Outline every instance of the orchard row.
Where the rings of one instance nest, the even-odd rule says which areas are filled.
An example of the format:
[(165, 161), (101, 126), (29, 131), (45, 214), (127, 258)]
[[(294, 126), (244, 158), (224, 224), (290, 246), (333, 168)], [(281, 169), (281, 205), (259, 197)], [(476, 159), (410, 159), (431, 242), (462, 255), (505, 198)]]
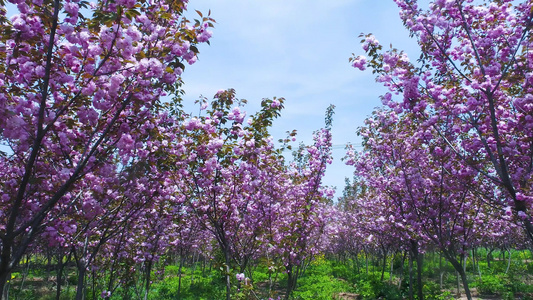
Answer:
[[(249, 115), (233, 90), (219, 91), (212, 100), (200, 99), (198, 116), (183, 112), (180, 85), (185, 63), (193, 64), (199, 52), (198, 45), (209, 41), (214, 20), (198, 11), (199, 20), (190, 21), (183, 17), (187, 1), (77, 1), (39, 0), (12, 2), (19, 11), (8, 20), (3, 1), (0, 16), (0, 137), (3, 147), (0, 156), (0, 294), (7, 299), (11, 276), (24, 257), (55, 252), (58, 271), (66, 257), (74, 260), (78, 275), (76, 299), (86, 298), (87, 276), (100, 276), (101, 297), (110, 298), (119, 289), (141, 280), (145, 299), (149, 293), (153, 269), (167, 255), (218, 257), (225, 278), (226, 298), (231, 300), (234, 289), (244, 289), (248, 270), (259, 261), (267, 262), (272, 274), (282, 272), (288, 277), (285, 298), (289, 298), (306, 266), (316, 255), (371, 252), (384, 254), (407, 250), (420, 267), (422, 253), (436, 248), (460, 274), (467, 298), (471, 297), (463, 264), (465, 256), (474, 248), (531, 248), (533, 229), (531, 221), (533, 156), (532, 35), (532, 3), (511, 1), (432, 1), (427, 8), (419, 8), (416, 0), (396, 0), (404, 24), (418, 42), (422, 53), (415, 64), (403, 52), (393, 48), (384, 50), (375, 37), (367, 34), (362, 41), (367, 56), (354, 56), (350, 61), (358, 69), (370, 68), (390, 91), (382, 97), (383, 106), (374, 112), (359, 131), (365, 149), (358, 153), (348, 148), (347, 163), (354, 166), (355, 180), (347, 186), (343, 197), (334, 203), (332, 190), (322, 185), (323, 172), (331, 161), (331, 133), (333, 106), (326, 111), (325, 127), (315, 132), (312, 145), (293, 147), (295, 131), (276, 145), (269, 133), (272, 122), (282, 114), (284, 98), (262, 99), (260, 111)], [(57, 278), (57, 296), (61, 296), (61, 270)], [(292, 160), (283, 156), (284, 150), (294, 150)]]

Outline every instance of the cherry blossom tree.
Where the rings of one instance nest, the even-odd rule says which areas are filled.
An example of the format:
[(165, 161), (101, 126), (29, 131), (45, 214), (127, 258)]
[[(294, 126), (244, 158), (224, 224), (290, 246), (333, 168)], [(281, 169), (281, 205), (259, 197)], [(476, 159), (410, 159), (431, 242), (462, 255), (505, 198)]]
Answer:
[[(467, 297), (471, 298), (467, 280), (462, 264), (463, 260), (456, 257), (464, 257), (475, 242), (481, 224), (491, 224), (495, 217), (488, 203), (497, 201), (488, 193), (481, 194), (484, 177), (478, 176), (475, 170), (464, 167), (450, 155), (440, 148), (446, 145), (442, 140), (433, 138), (438, 135), (429, 129), (423, 132), (418, 132), (418, 124), (407, 113), (400, 118), (392, 109), (377, 110), (366, 122), (367, 126), (362, 128), (360, 132), (364, 139), (365, 151), (356, 163), (357, 174), (366, 181), (368, 185), (383, 195), (378, 196), (380, 202), (374, 203), (384, 215), (376, 221), (376, 226), (384, 232), (393, 231), (385, 225), (390, 222), (396, 226), (400, 225), (409, 235), (411, 252), (417, 260), (417, 270), (421, 270), (422, 261), (419, 252), (423, 251), (419, 244), (431, 243), (436, 246), (456, 270), (461, 277)], [(419, 271), (418, 276), (418, 285), (421, 289), (421, 275)], [(423, 297), (419, 288), (419, 298)]]
[(308, 263), (319, 253), (325, 251), (336, 233), (336, 225), (326, 220), (333, 221), (335, 212), (330, 202), (333, 197), (333, 190), (323, 186), (322, 181), (327, 165), (331, 163), (331, 127), (334, 106), (330, 106), (326, 112), (326, 127), (315, 132), (313, 136), (313, 144), (308, 146), (303, 145), (294, 152), (295, 160), (286, 166), (281, 165), (281, 168), (275, 169), (278, 173), (273, 179), (271, 174), (266, 176), (264, 180), (270, 183), (265, 194), (269, 200), (262, 204), (262, 226), (268, 228), (262, 238), (263, 246), (263, 255), (270, 257), (278, 257), (288, 276), (288, 282), (285, 297), (289, 298), (296, 287), (298, 278), (305, 270)]
[(201, 102), (203, 115), (191, 116), (180, 125), (174, 128), (180, 132), (176, 134), (176, 139), (170, 144), (168, 164), (172, 166), (173, 173), (172, 177), (179, 193), (184, 195), (191, 212), (214, 238), (224, 258), (227, 300), (231, 297), (232, 266), (234, 262), (238, 265), (238, 270), (242, 273), (252, 258), (256, 257), (263, 232), (264, 207), (277, 199), (273, 199), (265, 192), (267, 184), (275, 182), (283, 170), (283, 158), (279, 151), (275, 151), (273, 142), (268, 132), (274, 118), (279, 117), (284, 99), (263, 99), (260, 111), (246, 119), (246, 113), (242, 109), (245, 102), (235, 98), (235, 90), (219, 91), (210, 105), (204, 98)]
[(12, 1), (18, 10), (8, 21), (3, 0), (0, 10), (0, 87), (0, 143), (9, 149), (0, 153), (0, 213), (0, 293), (4, 294), (6, 281), (28, 247), (39, 235), (46, 233), (50, 220), (59, 218), (61, 213), (54, 209), (61, 203), (65, 205), (81, 203), (79, 195), (91, 181), (86, 179), (87, 174), (96, 172), (112, 180), (118, 163), (126, 167), (144, 146), (151, 131), (150, 122), (158, 113), (162, 96), (176, 92), (185, 63), (194, 64), (198, 50), (196, 44), (208, 41), (213, 20), (208, 16), (191, 25), (182, 15), (186, 7), (186, 1), (99, 1), (93, 4), (83, 1), (44, 0), (30, 2)]
[[(533, 242), (533, 226), (531, 222), (531, 181), (533, 169), (533, 108), (531, 96), (531, 53), (532, 3), (528, 1), (510, 1), (506, 0), (488, 1), (431, 1), (425, 9), (415, 0), (396, 0), (404, 25), (417, 40), (421, 50), (421, 55), (417, 64), (410, 62), (405, 53), (395, 49), (385, 50), (372, 35), (365, 36), (362, 42), (368, 57), (358, 56), (352, 58), (353, 66), (360, 69), (368, 67), (378, 74), (377, 80), (389, 88), (391, 93), (382, 96), (383, 104), (401, 114), (410, 114), (410, 118), (416, 119), (419, 132), (432, 131), (443, 146), (441, 150), (464, 167), (466, 172), (477, 172), (501, 192), (502, 208), (509, 207), (521, 221), (529, 238)], [(392, 93), (404, 95), (399, 99), (394, 99)]]
[(279, 256), (288, 276), (288, 281), (285, 299), (289, 299), (290, 295), (296, 287), (298, 279), (304, 272), (307, 264), (312, 260), (314, 256), (327, 248), (324, 240), (328, 234), (333, 234), (332, 228), (327, 226), (328, 215), (332, 212), (328, 211), (328, 203), (333, 197), (333, 191), (326, 187), (322, 186), (322, 181), (327, 165), (331, 163), (331, 127), (334, 106), (330, 106), (326, 113), (326, 127), (315, 132), (312, 145), (300, 147), (295, 153), (295, 160), (288, 169), (291, 181), (285, 192), (285, 202), (280, 208), (270, 244), (275, 246), (269, 250)]

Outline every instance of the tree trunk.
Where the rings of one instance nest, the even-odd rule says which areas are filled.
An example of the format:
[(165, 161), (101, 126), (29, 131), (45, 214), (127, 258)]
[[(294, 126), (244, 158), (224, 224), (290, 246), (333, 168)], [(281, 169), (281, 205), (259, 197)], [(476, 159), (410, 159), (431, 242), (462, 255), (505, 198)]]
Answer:
[(13, 266), (10, 262), (12, 258), (11, 247), (12, 249), (13, 244), (11, 240), (5, 239), (1, 241), (2, 245), (0, 261), (0, 299), (7, 299), (8, 293), (8, 288), (9, 282), (11, 275)]
[(369, 272), (368, 265), (369, 267), (368, 259), (368, 255), (366, 251), (366, 250), (364, 251), (365, 255), (366, 270), (366, 274), (367, 276)]
[(440, 274), (439, 282), (439, 286), (442, 291), (443, 288), (443, 283), (444, 269), (442, 263), (442, 254), (443, 253), (439, 252), (439, 276)]
[(356, 253), (354, 256), (354, 266), (356, 270), (357, 275), (358, 274), (360, 273), (359, 263), (358, 254), (360, 253)]
[(95, 271), (93, 268), (91, 277), (92, 285), (92, 299), (97, 299), (96, 292), (97, 292), (96, 285), (97, 284), (96, 280), (97, 276), (96, 275), (96, 269)]
[(466, 253), (462, 255), (463, 263), (463, 270), (466, 275), (467, 263), (467, 253)]
[(46, 263), (45, 282), (49, 282), (51, 270), (52, 268), (52, 248), (47, 248), (46, 255)]
[(409, 256), (409, 300), (413, 300), (414, 299), (413, 292), (413, 258), (412, 251)]
[(460, 276), (459, 272), (456, 271), (456, 279), (457, 277), (456, 284), (457, 296), (459, 297), (461, 296), (460, 281)]
[(511, 254), (511, 250), (509, 247), (509, 251), (508, 262), (507, 267), (505, 273), (506, 274), (507, 274), (510, 268), (511, 260), (512, 256)]
[(463, 267), (461, 264), (455, 257), (448, 253), (443, 251), (445, 255), (448, 260), (452, 265), (456, 271), (458, 273), (463, 285), (464, 291), (465, 289), (465, 294), (468, 300), (471, 300), (472, 298), (465, 272)]
[(475, 247), (473, 247), (472, 250), (472, 273), (475, 274), (476, 272), (476, 257), (475, 253), (476, 255)]
[[(200, 253), (193, 253), (192, 255), (192, 259), (191, 278), (191, 285), (194, 284), (195, 276), (195, 272), (197, 265), (197, 264), (200, 259)], [(210, 262), (208, 272), (211, 272), (212, 268), (212, 262)], [(203, 273), (202, 276), (205, 276), (205, 273)], [(196, 255), (196, 260), (195, 258)]]
[(57, 255), (58, 262), (58, 266), (56, 276), (56, 283), (57, 281), (56, 290), (56, 300), (60, 300), (61, 291), (62, 285), (63, 272), (65, 263), (68, 263), (69, 258), (67, 258), (67, 262), (63, 263), (63, 258), (64, 256), (63, 251), (59, 250), (58, 257)]
[(285, 300), (288, 300), (290, 297), (295, 287), (296, 283), (297, 274), (294, 274), (292, 264), (290, 264), (286, 267), (288, 278), (287, 287), (286, 291)]
[(491, 268), (492, 253), (494, 250), (495, 249), (491, 249), (487, 252), (486, 261), (487, 259), (487, 264), (488, 268)]
[(467, 299), (471, 300), (472, 298), (471, 293), (469, 289), (468, 283), (466, 275), (467, 274), (463, 271), (464, 272), (460, 272), (461, 281), (462, 281), (466, 296), (467, 296)]
[(419, 253), (417, 251), (415, 256), (417, 261), (417, 282), (418, 298), (419, 300), (423, 300), (423, 285), (422, 281), (423, 261), (423, 255)]
[(394, 263), (394, 259), (396, 255), (396, 252), (393, 252), (391, 259), (390, 266), (389, 283), (390, 284), (392, 284), (393, 273)]
[[(202, 257), (202, 274), (204, 277), (206, 273), (206, 269), (207, 261), (206, 257)], [(194, 257), (194, 254), (193, 255)]]
[[(22, 273), (22, 277), (20, 285), (18, 289), (18, 291), (16, 299), (18, 299), (20, 295), (20, 294), (24, 288), (25, 282), (29, 273), (30, 266), (31, 262), (30, 257), (29, 255), (26, 255), (26, 261), (23, 267), (24, 267), (24, 271)], [(7, 290), (8, 288), (6, 299), (10, 298), (9, 297), (9, 290), (11, 289), (11, 285), (13, 284), (9, 284)]]
[(9, 272), (4, 272), (0, 273), (0, 299), (8, 299), (8, 284), (9, 286), (8, 280), (10, 279), (11, 273)]
[(386, 268), (387, 254), (384, 250), (383, 252), (383, 258), (382, 265), (381, 280), (382, 282), (384, 279), (384, 273)]
[(149, 260), (145, 271), (145, 287), (144, 300), (147, 300), (150, 287), (151, 280), (151, 270), (153, 265), (153, 261), (151, 260)]
[(85, 258), (80, 258), (77, 262), (78, 273), (78, 277), (76, 293), (76, 300), (84, 300), (85, 298), (85, 283), (86, 267)]
[(402, 260), (400, 266), (399, 275), (400, 273), (398, 285), (398, 289), (401, 289), (401, 287), (403, 279), (404, 267), (406, 255), (406, 252), (404, 251), (402, 251)]
[(182, 269), (184, 261), (184, 257), (182, 253), (184, 251), (180, 251), (180, 258), (178, 274), (178, 284), (177, 299), (180, 300), (181, 298), (181, 292), (182, 274)]
[(231, 287), (230, 268), (230, 259), (229, 250), (223, 248), (226, 266), (226, 298), (227, 300), (231, 300)]

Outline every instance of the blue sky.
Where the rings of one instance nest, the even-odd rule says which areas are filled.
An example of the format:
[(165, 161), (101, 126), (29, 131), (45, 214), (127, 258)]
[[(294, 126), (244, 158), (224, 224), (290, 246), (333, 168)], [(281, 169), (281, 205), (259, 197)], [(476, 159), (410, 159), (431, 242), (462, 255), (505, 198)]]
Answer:
[(202, 95), (210, 98), (220, 89), (235, 88), (238, 97), (249, 100), (248, 111), (252, 112), (257, 109), (262, 98), (284, 97), (286, 101), (282, 117), (276, 121), (271, 132), (275, 140), (285, 137), (285, 132), (294, 129), (298, 130), (298, 140), (310, 144), (313, 131), (324, 126), (325, 109), (332, 103), (336, 106), (333, 124), (334, 163), (328, 167), (324, 184), (337, 187), (337, 195), (341, 194), (345, 177), (352, 177), (353, 169), (339, 160), (344, 156), (344, 144), (360, 145), (360, 140), (355, 133), (373, 109), (381, 104), (379, 97), (386, 90), (376, 83), (370, 69), (362, 72), (351, 67), (348, 60), (352, 53), (364, 54), (360, 44), (359, 33), (373, 33), (382, 44), (406, 50), (412, 60), (416, 60), (416, 45), (402, 25), (398, 15), (398, 9), (392, 0), (337, 0), (327, 1), (305, 0), (190, 0), (189, 5), (189, 14), (191, 18), (195, 16), (195, 9), (206, 12), (211, 9), (211, 15), (216, 21), (211, 46), (201, 45), (199, 59), (195, 65), (186, 68), (183, 76), (186, 94), (185, 100), (192, 101)]

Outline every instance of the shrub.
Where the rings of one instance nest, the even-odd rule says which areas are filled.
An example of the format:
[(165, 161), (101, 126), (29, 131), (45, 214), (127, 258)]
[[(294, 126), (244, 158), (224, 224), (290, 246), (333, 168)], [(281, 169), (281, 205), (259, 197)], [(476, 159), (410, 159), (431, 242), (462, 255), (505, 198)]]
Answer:
[(477, 278), (476, 284), (477, 282), (477, 289), (479, 293), (492, 295), (495, 294), (501, 294), (507, 292), (506, 281), (507, 278), (504, 278), (504, 276), (490, 275), (482, 276), (481, 280)]
[(452, 299), (452, 295), (449, 291), (443, 292), (440, 288), (439, 284), (436, 283), (431, 281), (429, 281), (424, 284), (423, 288), (423, 292), (426, 300), (441, 300)]
[[(169, 265), (165, 267), (165, 276), (177, 276), (179, 273), (179, 266), (173, 265)], [(186, 268), (182, 268), (182, 274), (184, 273), (185, 269)]]
[(374, 273), (370, 273), (367, 275), (362, 275), (357, 286), (357, 291), (363, 299), (375, 299), (380, 298), (393, 300), (398, 299), (403, 299), (402, 293), (396, 285), (390, 284), (386, 282), (381, 281), (381, 273), (378, 272)]

